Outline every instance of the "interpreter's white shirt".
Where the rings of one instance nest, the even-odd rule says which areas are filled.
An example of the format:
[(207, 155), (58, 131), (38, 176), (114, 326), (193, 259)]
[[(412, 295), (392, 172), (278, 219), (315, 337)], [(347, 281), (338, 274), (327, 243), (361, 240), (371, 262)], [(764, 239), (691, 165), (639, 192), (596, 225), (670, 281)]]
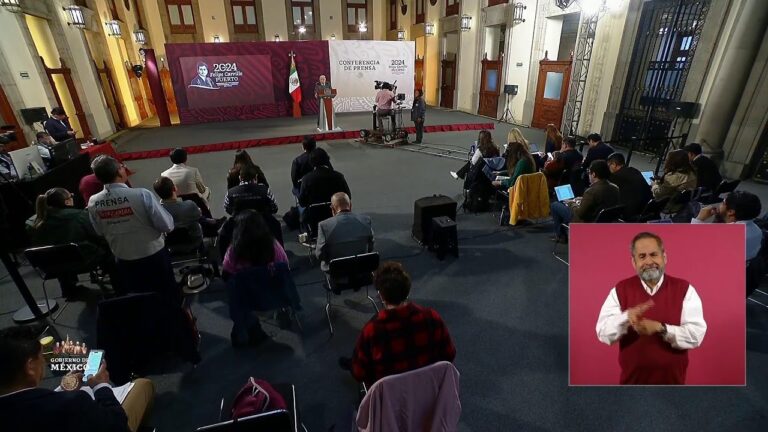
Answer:
[[(663, 338), (675, 349), (692, 349), (700, 346), (704, 338), (707, 328), (703, 315), (703, 308), (701, 300), (693, 286), (689, 285), (683, 301), (680, 324), (680, 327), (666, 323), (667, 333)], [(602, 342), (609, 345), (613, 344), (626, 334), (630, 325), (627, 311), (622, 311), (615, 287), (612, 288), (601, 309), (596, 326), (597, 337)], [(664, 280), (663, 276), (654, 287), (650, 287), (641, 279), (642, 286), (651, 297), (657, 293)]]

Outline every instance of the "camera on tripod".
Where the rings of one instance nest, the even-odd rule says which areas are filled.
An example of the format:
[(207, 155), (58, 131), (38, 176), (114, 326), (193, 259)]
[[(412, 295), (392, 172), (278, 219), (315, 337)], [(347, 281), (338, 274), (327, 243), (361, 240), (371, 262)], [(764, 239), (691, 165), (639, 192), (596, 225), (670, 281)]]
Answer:
[(377, 90), (384, 89), (388, 90), (392, 90), (397, 88), (394, 84), (384, 81), (375, 80), (375, 87), (373, 87)]

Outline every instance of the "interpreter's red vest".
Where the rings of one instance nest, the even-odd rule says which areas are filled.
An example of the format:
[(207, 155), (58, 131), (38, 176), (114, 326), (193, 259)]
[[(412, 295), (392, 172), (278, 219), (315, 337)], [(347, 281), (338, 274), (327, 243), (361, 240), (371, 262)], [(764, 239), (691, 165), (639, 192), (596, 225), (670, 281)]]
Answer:
[[(620, 339), (619, 361), (621, 368), (620, 384), (653, 385), (684, 384), (688, 362), (687, 350), (676, 350), (658, 334), (641, 336), (630, 326), (627, 334)], [(652, 299), (654, 304), (642, 317), (670, 325), (680, 326), (683, 301), (689, 286), (689, 281), (665, 275), (662, 284), (654, 296), (649, 295), (643, 287), (640, 278), (636, 276), (620, 281), (615, 287), (622, 311)]]

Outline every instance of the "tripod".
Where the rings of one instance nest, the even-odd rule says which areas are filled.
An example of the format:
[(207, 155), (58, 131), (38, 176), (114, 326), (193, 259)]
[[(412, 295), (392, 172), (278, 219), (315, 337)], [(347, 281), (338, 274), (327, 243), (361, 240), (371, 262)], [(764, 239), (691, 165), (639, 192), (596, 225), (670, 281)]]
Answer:
[(503, 114), (497, 121), (499, 123), (503, 122), (512, 123), (516, 123), (516, 121), (513, 116), (509, 108), (510, 96), (512, 95), (508, 93), (504, 93), (506, 97), (505, 110)]

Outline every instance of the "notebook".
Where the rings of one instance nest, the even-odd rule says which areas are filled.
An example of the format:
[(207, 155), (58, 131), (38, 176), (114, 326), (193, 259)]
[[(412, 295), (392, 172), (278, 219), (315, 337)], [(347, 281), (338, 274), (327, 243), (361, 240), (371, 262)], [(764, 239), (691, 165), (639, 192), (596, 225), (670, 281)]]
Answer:
[(649, 186), (650, 185), (651, 185), (653, 181), (653, 177), (654, 177), (653, 171), (643, 171), (641, 173), (645, 179)]
[(575, 198), (574, 193), (570, 184), (566, 185), (554, 187), (557, 197), (558, 201), (563, 201)]

